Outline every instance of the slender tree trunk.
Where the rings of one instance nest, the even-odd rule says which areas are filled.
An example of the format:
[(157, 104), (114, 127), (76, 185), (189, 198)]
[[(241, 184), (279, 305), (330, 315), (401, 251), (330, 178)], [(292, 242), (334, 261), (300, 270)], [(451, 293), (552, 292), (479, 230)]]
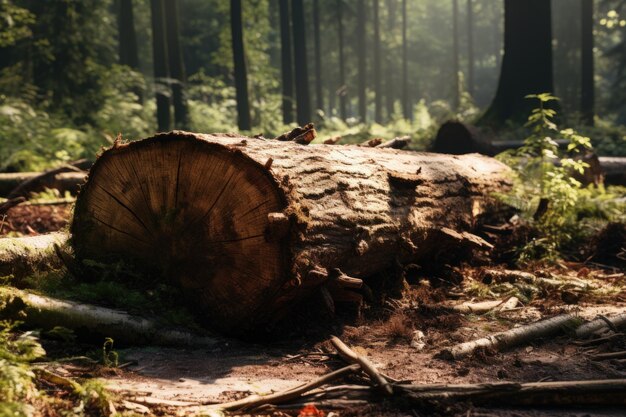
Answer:
[(379, 11), (379, 0), (373, 0), (374, 38), (374, 79), (375, 101), (375, 120), (378, 124), (382, 122), (382, 99), (381, 76), (381, 43), (380, 34)]
[(467, 0), (467, 31), (468, 53), (468, 68), (467, 85), (467, 89), (470, 95), (474, 95), (475, 84), (474, 77), (475, 64), (474, 49), (474, 41), (473, 37), (474, 33), (474, 25), (473, 0)]
[(594, 63), (593, 48), (594, 46), (593, 29), (594, 4), (593, 0), (582, 0), (582, 43), (581, 47), (582, 75), (581, 100), (581, 111), (584, 123), (592, 126), (594, 123)]
[[(386, 60), (386, 98), (387, 116), (390, 120), (394, 112), (395, 93), (394, 78), (394, 74), (396, 74), (396, 70), (395, 65), (392, 64), (393, 58), (391, 51), (387, 47), (386, 55), (387, 59)], [(387, 0), (387, 11), (388, 15), (387, 20), (387, 30), (388, 36), (392, 36), (394, 34), (396, 26), (396, 0)]]
[(293, 0), (292, 5), (292, 12), (294, 48), (295, 70), (295, 81), (297, 105), (297, 121), (300, 125), (304, 125), (310, 122), (311, 118), (308, 72), (306, 45), (305, 22), (303, 0)]
[(402, 97), (403, 113), (405, 119), (411, 119), (411, 111), (409, 102), (408, 85), (408, 59), (407, 36), (407, 0), (402, 0), (402, 72), (402, 87), (403, 85)]
[(516, 0), (505, 0), (505, 18), (504, 55), (497, 92), (490, 107), (482, 118), (480, 123), (496, 126), (501, 125), (508, 121), (523, 123), (531, 111), (534, 104), (525, 98), (528, 94), (551, 93), (554, 91), (552, 54), (551, 6), (549, 1), (541, 0), (527, 0), (523, 2)]
[(186, 81), (186, 76), (181, 47), (180, 46), (179, 21), (179, 14), (177, 0), (165, 0), (165, 14), (169, 65), (172, 82), (172, 93), (174, 112), (174, 124), (177, 129), (189, 130), (188, 109), (184, 88)]
[(319, 110), (323, 110), (324, 106), (322, 88), (322, 64), (321, 51), (320, 28), (320, 13), (319, 0), (314, 0), (313, 7), (314, 38), (315, 66), (316, 108)]
[(357, 64), (358, 76), (358, 94), (359, 116), (362, 122), (366, 122), (367, 118), (366, 78), (366, 12), (364, 0), (358, 0), (357, 5), (356, 45)]
[(230, 5), (231, 23), (232, 45), (234, 64), (234, 70), (238, 119), (238, 126), (239, 130), (251, 130), (251, 124), (247, 79), (247, 74), (244, 45), (243, 40), (242, 13), (241, 0), (231, 0)]
[(282, 87), (282, 105), (283, 123), (288, 124), (293, 123), (293, 111), (294, 95), (293, 74), (292, 55), (290, 15), (289, 4), (289, 0), (279, 0), (280, 29), (281, 43), (281, 65)]
[(453, 46), (452, 50), (453, 56), (453, 62), (452, 66), (453, 72), (453, 106), (454, 110), (458, 110), (460, 106), (460, 93), (459, 72), (460, 68), (459, 63), (459, 42), (458, 17), (459, 13), (458, 8), (458, 0), (453, 0)]
[(119, 38), (119, 63), (134, 69), (138, 69), (139, 65), (138, 50), (136, 34), (134, 23), (134, 18), (132, 0), (119, 0), (118, 28)]
[(340, 104), (340, 116), (342, 120), (346, 120), (347, 116), (346, 102), (347, 100), (347, 88), (345, 78), (345, 68), (344, 45), (343, 20), (343, 0), (336, 0), (337, 6), (338, 31), (339, 63), (339, 76), (340, 80), (339, 84), (338, 92)]
[(163, 0), (151, 0), (151, 14), (153, 45), (153, 60), (157, 110), (157, 123), (159, 131), (169, 131), (171, 128), (169, 71), (168, 64), (168, 55), (166, 39), (166, 33), (164, 5)]

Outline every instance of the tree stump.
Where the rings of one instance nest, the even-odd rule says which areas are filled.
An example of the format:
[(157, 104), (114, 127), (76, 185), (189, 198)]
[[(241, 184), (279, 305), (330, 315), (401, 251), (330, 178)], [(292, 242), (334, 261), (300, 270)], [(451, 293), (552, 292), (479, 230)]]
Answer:
[(452, 156), (353, 146), (308, 145), (228, 135), (207, 135), (173, 132), (134, 142), (114, 145), (99, 157), (78, 197), (71, 232), (76, 258), (84, 264), (128, 262), (148, 273), (155, 285), (164, 278), (183, 289), (188, 299), (208, 324), (227, 332), (241, 334), (283, 316), (301, 297), (332, 280), (337, 268), (346, 275), (365, 279), (400, 265), (446, 262), (461, 255), (468, 248), (487, 248), (491, 245), (471, 233), (484, 216), (492, 214), (498, 206), (491, 194), (508, 188), (508, 168), (494, 159), (478, 155)]

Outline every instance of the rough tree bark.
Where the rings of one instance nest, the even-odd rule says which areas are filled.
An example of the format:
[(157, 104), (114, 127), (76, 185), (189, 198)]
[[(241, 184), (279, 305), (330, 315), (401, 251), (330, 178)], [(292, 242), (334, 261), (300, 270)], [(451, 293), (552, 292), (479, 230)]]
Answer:
[(339, 87), (337, 91), (339, 96), (340, 108), (340, 116), (342, 120), (347, 120), (347, 90), (345, 78), (345, 68), (344, 45), (343, 20), (343, 0), (336, 0), (337, 4), (338, 41), (338, 45), (339, 51), (338, 50), (339, 64)]
[(348, 275), (370, 280), (377, 274), (410, 263), (428, 267), (455, 260), (474, 248), (491, 246), (469, 232), (497, 207), (490, 194), (508, 187), (506, 166), (490, 158), (478, 155), (452, 156), (353, 146), (311, 145), (238, 137), (172, 132), (106, 150), (95, 164), (77, 200), (71, 231), (76, 258), (104, 262), (124, 260), (173, 281), (184, 289), (207, 323), (232, 333), (243, 333), (282, 316), (295, 301), (330, 280), (336, 267)]
[(188, 107), (184, 89), (186, 81), (185, 67), (184, 65), (182, 51), (180, 45), (178, 0), (165, 0), (164, 5), (167, 39), (168, 56), (170, 73), (171, 79), (172, 99), (174, 111), (174, 123), (176, 128), (181, 129), (189, 129), (188, 111)]
[(367, 106), (366, 83), (366, 56), (367, 52), (366, 41), (366, 10), (364, 0), (358, 0), (357, 4), (356, 39), (355, 52), (357, 59), (358, 104), (360, 121), (364, 123), (367, 121)]
[(0, 238), (0, 276), (12, 276), (11, 283), (14, 285), (19, 285), (21, 280), (33, 272), (47, 270), (63, 266), (63, 263), (54, 247), (56, 246), (60, 248), (66, 244), (67, 240), (67, 235), (63, 233), (51, 233), (45, 235), (21, 237), (17, 238)]
[(373, 0), (373, 7), (374, 39), (374, 49), (373, 64), (374, 68), (373, 73), (374, 81), (375, 103), (375, 114), (374, 118), (377, 123), (382, 123), (382, 94), (383, 94), (381, 86), (381, 43), (380, 32), (379, 9), (379, 0)]
[(404, 118), (408, 120), (412, 118), (409, 100), (408, 85), (408, 56), (407, 33), (407, 0), (403, 0), (402, 3), (402, 90), (402, 105)]
[(581, 68), (582, 72), (581, 99), (581, 112), (583, 120), (587, 125), (593, 126), (594, 122), (594, 60), (593, 51), (594, 45), (593, 28), (594, 5), (593, 0), (582, 0), (582, 8), (581, 12), (582, 22)]
[(230, 8), (232, 44), (234, 67), (234, 71), (238, 120), (238, 126), (239, 130), (250, 130), (251, 126), (250, 111), (248, 94), (247, 75), (244, 47), (242, 19), (242, 13), (241, 0), (231, 0)]
[(453, 0), (452, 14), (453, 20), (452, 18), (453, 28), (452, 32), (453, 40), (452, 51), (453, 57), (452, 61), (453, 79), (453, 109), (458, 110), (460, 106), (460, 88), (459, 73), (460, 69), (459, 62), (459, 23), (458, 25), (459, 15), (458, 0)]
[(138, 50), (136, 34), (134, 23), (134, 18), (132, 0), (119, 0), (118, 19), (118, 28), (119, 38), (118, 43), (119, 63), (134, 69), (138, 69), (139, 65)]
[(282, 88), (282, 105), (283, 123), (288, 124), (293, 123), (293, 111), (294, 93), (292, 56), (290, 15), (289, 4), (289, 0), (279, 0), (280, 31), (281, 43), (281, 66)]
[(551, 2), (543, 0), (529, 0), (522, 2), (515, 0), (505, 0), (505, 19), (504, 54), (497, 91), (495, 96), (489, 108), (480, 120), (481, 124), (499, 126), (508, 121), (523, 123), (532, 109), (533, 103), (525, 98), (528, 94), (549, 93), (554, 93), (553, 77), (552, 48)]
[(313, 21), (314, 35), (315, 77), (316, 105), (316, 110), (323, 110), (324, 106), (324, 103), (322, 91), (322, 63), (321, 50), (320, 27), (320, 11), (319, 0), (314, 0), (313, 7)]
[(156, 111), (158, 131), (168, 131), (171, 127), (170, 102), (170, 91), (169, 76), (168, 55), (166, 39), (165, 26), (164, 5), (163, 0), (151, 0), (152, 46), (153, 44), (153, 61), (157, 110)]
[(299, 125), (305, 125), (311, 121), (310, 99), (308, 69), (306, 47), (305, 18), (303, 0), (293, 0), (291, 5), (292, 7), (292, 22), (294, 50), (294, 66), (296, 99), (296, 109), (297, 121)]

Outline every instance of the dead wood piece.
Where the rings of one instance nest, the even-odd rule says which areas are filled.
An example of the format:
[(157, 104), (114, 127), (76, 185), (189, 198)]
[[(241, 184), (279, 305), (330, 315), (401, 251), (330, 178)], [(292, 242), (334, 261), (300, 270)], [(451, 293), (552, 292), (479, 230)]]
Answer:
[(495, 334), (476, 340), (459, 344), (441, 351), (437, 356), (443, 359), (456, 360), (472, 355), (478, 348), (488, 348), (498, 351), (525, 343), (536, 339), (555, 335), (560, 333), (566, 328), (575, 326), (579, 319), (569, 314), (561, 315), (506, 331)]
[(511, 283), (522, 282), (528, 284), (534, 284), (538, 278), (533, 274), (523, 271), (509, 270), (483, 269), (481, 272), (481, 279), (484, 284), (501, 283)]
[(210, 410), (221, 410), (225, 411), (248, 410), (256, 408), (263, 405), (272, 404), (279, 404), (291, 401), (316, 388), (327, 384), (345, 376), (359, 371), (360, 367), (357, 363), (326, 374), (310, 382), (295, 388), (273, 394), (263, 396), (253, 395), (237, 401), (213, 405), (207, 408)]
[(333, 145), (338, 143), (342, 140), (342, 136), (335, 136), (325, 139), (322, 144)]
[(401, 137), (397, 137), (379, 144), (375, 147), (382, 148), (402, 149), (408, 146), (411, 141), (411, 137), (409, 136), (403, 136)]
[(78, 383), (74, 381), (42, 368), (36, 367), (32, 370), (38, 378), (46, 381), (54, 385), (60, 386), (70, 391), (75, 393), (79, 393), (83, 392), (82, 386)]
[(275, 138), (275, 140), (284, 141), (292, 141), (299, 144), (306, 145), (315, 139), (317, 134), (313, 124), (310, 123), (304, 126), (295, 128), (291, 131), (283, 134)]
[(0, 215), (4, 214), (10, 209), (26, 201), (26, 197), (15, 197), (4, 202), (0, 203)]
[(141, 345), (150, 344), (169, 346), (204, 346), (209, 347), (217, 345), (222, 340), (216, 337), (199, 335), (188, 331), (174, 328), (168, 328), (158, 321), (135, 316), (122, 311), (69, 301), (56, 299), (35, 294), (9, 287), (0, 287), (0, 315), (10, 318), (18, 318), (29, 326), (50, 329), (56, 326), (62, 326), (76, 331), (108, 337), (112, 337), (116, 342)]
[(618, 352), (614, 352), (602, 353), (594, 355), (591, 356), (591, 359), (596, 360), (621, 359), (626, 358), (626, 351), (622, 351)]
[(59, 268), (63, 266), (63, 262), (59, 258), (55, 250), (55, 245), (61, 247), (65, 247), (68, 237), (66, 233), (49, 233), (51, 234), (13, 238), (0, 238), (0, 276), (12, 276), (12, 285), (19, 285), (22, 280), (29, 275), (37, 271), (42, 271)]
[(477, 302), (475, 303), (465, 302), (461, 304), (453, 306), (452, 309), (455, 311), (468, 314), (483, 314), (493, 310), (497, 307), (502, 305), (505, 302), (502, 300), (490, 300), (488, 301)]
[[(210, 326), (232, 334), (251, 336), (284, 317), (325, 280), (312, 281), (310, 271), (339, 268), (349, 276), (368, 279), (388, 270), (391, 264), (453, 264), (473, 256), (473, 248), (490, 248), (489, 244), (472, 234), (476, 225), (499, 209), (492, 193), (509, 188), (508, 168), (496, 160), (478, 155), (453, 156), (364, 147), (311, 144), (304, 148), (296, 143), (248, 139), (246, 146), (238, 146), (246, 137), (173, 132), (107, 149), (92, 167), (88, 181), (77, 198), (71, 230), (76, 259), (81, 263), (87, 260), (106, 265), (122, 262), (137, 266), (137, 276), (166, 278), (183, 289), (186, 302), (197, 307), (198, 318)], [(390, 179), (389, 172), (400, 177), (418, 176), (410, 184)], [(101, 274), (105, 268), (88, 273)], [(271, 158), (270, 170), (265, 163)]]
[(66, 165), (58, 168), (41, 173), (25, 180), (17, 186), (6, 197), (10, 199), (18, 197), (23, 197), (27, 198), (33, 193), (44, 191), (46, 188), (51, 189), (56, 189), (62, 192), (68, 191), (73, 194), (76, 194), (80, 186), (85, 180), (86, 172), (79, 169), (73, 166)]
[(581, 338), (589, 337), (599, 332), (610, 330), (613, 328), (618, 329), (622, 329), (626, 328), (626, 313), (622, 313), (614, 316), (606, 317), (601, 317), (584, 324), (577, 328), (576, 333), (576, 337)]
[(368, 147), (378, 147), (381, 143), (382, 145), (383, 139), (381, 138), (373, 138), (368, 140), (367, 140), (358, 144), (357, 145), (357, 146)]
[(601, 167), (604, 174), (604, 179), (606, 184), (626, 186), (626, 157), (599, 157), (599, 163)]
[(371, 380), (384, 395), (393, 395), (393, 389), (390, 383), (385, 379), (371, 362), (366, 358), (357, 354), (340, 340), (340, 339), (333, 335), (331, 342), (339, 354), (346, 362), (359, 364), (363, 371), (368, 374)]
[(503, 312), (513, 310), (517, 308), (520, 302), (519, 298), (512, 296), (514, 297), (511, 297), (500, 305), (497, 309), (499, 312)]
[(555, 406), (579, 406), (588, 405), (605, 406), (626, 405), (626, 379), (609, 379), (605, 380), (571, 381), (524, 383), (512, 383), (508, 382), (496, 383), (452, 385), (396, 385), (397, 390), (403, 392), (409, 400), (422, 404), (426, 402), (436, 402), (451, 403), (467, 401), (477, 405), (495, 405)]

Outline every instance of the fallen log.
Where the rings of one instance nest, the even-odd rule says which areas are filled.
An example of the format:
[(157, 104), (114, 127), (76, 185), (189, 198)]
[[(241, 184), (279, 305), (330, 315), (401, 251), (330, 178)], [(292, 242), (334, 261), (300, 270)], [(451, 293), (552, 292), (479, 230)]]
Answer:
[(0, 287), (0, 318), (19, 319), (30, 327), (51, 329), (57, 326), (62, 326), (73, 330), (78, 334), (89, 336), (109, 337), (114, 339), (116, 343), (138, 345), (150, 344), (168, 346), (196, 346), (209, 347), (217, 345), (222, 339), (201, 335), (184, 330), (173, 328), (169, 328), (159, 321), (129, 314), (123, 311), (47, 297), (9, 287)]
[(30, 194), (43, 191), (47, 188), (59, 190), (62, 194), (68, 191), (72, 194), (76, 194), (80, 186), (85, 181), (86, 172), (72, 168), (66, 168), (46, 172), (0, 173), (0, 196), (6, 196), (7, 198), (24, 197), (28, 198)]
[(515, 328), (472, 341), (459, 344), (442, 350), (437, 356), (443, 359), (456, 360), (472, 355), (477, 349), (482, 348), (493, 349), (497, 351), (519, 345), (533, 340), (558, 334), (568, 327), (575, 327), (579, 319), (572, 315), (566, 314), (554, 317), (546, 320), (542, 320), (531, 324)]
[(0, 238), (0, 276), (12, 276), (11, 280), (14, 285), (27, 276), (37, 271), (40, 271), (59, 268), (63, 266), (63, 262), (58, 256), (55, 246), (62, 247), (66, 244), (68, 238), (66, 233), (51, 233), (50, 234), (13, 238)]
[(239, 334), (263, 329), (263, 325), (283, 316), (301, 298), (328, 281), (330, 272), (337, 267), (348, 276), (365, 279), (403, 264), (420, 264), (426, 268), (456, 261), (489, 244), (469, 232), (499, 208), (491, 193), (509, 188), (508, 167), (493, 159), (478, 155), (452, 156), (353, 146), (299, 145), (290, 141), (257, 140), (230, 135), (208, 135), (174, 132), (139, 141), (115, 145), (104, 152), (90, 171), (89, 179), (78, 196), (71, 230), (76, 259), (103, 263), (124, 261), (151, 277), (161, 277), (183, 287), (189, 303), (197, 308), (203, 320), (223, 330)]
[[(486, 131), (469, 124), (457, 121), (446, 121), (440, 128), (430, 149), (434, 152), (459, 155), (477, 152), (485, 155), (494, 156), (505, 151), (522, 147), (524, 141), (499, 141), (494, 138), (493, 132)], [(575, 172), (573, 176), (584, 184), (598, 184), (602, 182), (609, 185), (619, 185), (626, 186), (626, 157), (599, 157), (592, 153), (581, 157), (591, 166), (581, 175)], [(565, 149), (569, 142), (565, 140), (556, 140), (560, 147)]]

